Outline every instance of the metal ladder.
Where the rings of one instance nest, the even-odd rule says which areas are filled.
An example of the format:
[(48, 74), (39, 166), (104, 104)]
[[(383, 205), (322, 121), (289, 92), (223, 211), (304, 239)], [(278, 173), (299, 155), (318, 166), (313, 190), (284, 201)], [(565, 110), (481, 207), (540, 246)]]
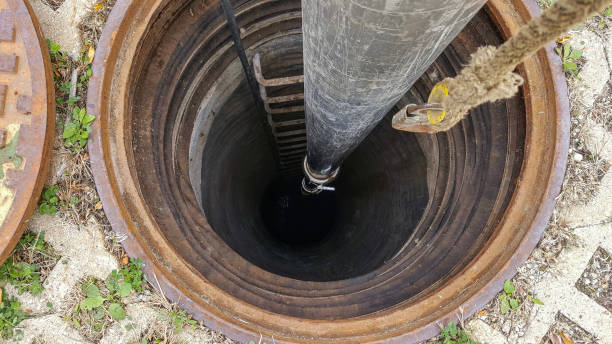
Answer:
[(302, 166), (306, 151), (307, 144), (305, 122), (304, 105), (291, 105), (286, 103), (293, 103), (304, 100), (304, 93), (299, 93), (272, 97), (268, 97), (267, 88), (296, 85), (304, 82), (304, 75), (269, 79), (264, 78), (262, 71), (260, 55), (256, 54), (253, 59), (253, 64), (255, 73), (255, 77), (259, 85), (260, 96), (264, 104), (264, 107), (267, 114), (267, 120), (272, 130), (272, 134), (274, 138), (279, 158), (280, 170), (281, 175), (292, 176), (301, 174)]

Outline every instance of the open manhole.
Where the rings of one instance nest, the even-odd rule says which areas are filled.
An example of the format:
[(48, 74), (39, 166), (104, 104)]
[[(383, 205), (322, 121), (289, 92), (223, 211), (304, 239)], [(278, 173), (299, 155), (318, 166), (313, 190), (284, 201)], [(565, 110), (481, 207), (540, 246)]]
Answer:
[[(260, 114), (256, 112), (218, 1), (118, 1), (111, 13), (97, 51), (88, 96), (88, 111), (98, 117), (89, 146), (95, 180), (107, 215), (115, 231), (125, 234), (124, 246), (130, 255), (144, 258), (148, 279), (208, 326), (240, 341), (291, 342), (361, 342), (380, 341), (415, 342), (439, 333), (439, 324), (472, 314), (490, 300), (534, 248), (549, 217), (563, 177), (567, 148), (568, 114), (564, 76), (550, 47), (530, 58), (518, 69), (526, 81), (518, 97), (477, 108), (467, 119), (447, 133), (428, 135), (393, 131), (388, 116), (346, 160), (335, 184), (337, 191), (313, 203), (301, 198), (294, 187), (300, 179), (281, 178)], [(252, 0), (233, 3), (248, 55), (260, 54), (264, 78), (302, 75), (301, 1)], [(499, 44), (533, 15), (537, 7), (531, 2), (494, 0), (487, 4), (391, 112), (412, 99), (424, 99), (435, 82), (448, 75), (454, 75), (478, 46)]]
[(53, 140), (55, 124), (55, 101), (50, 60), (40, 29), (28, 4), (21, 0), (0, 1), (0, 262), (4, 261), (18, 241), (25, 228), (25, 224), (35, 208), (45, 181)]

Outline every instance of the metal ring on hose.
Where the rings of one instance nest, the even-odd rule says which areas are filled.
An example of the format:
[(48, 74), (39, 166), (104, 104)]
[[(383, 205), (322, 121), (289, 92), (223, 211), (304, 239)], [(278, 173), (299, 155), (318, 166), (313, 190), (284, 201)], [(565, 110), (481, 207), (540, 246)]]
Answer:
[(304, 174), (308, 177), (309, 181), (315, 184), (324, 185), (330, 183), (335, 180), (337, 176), (339, 171), (339, 167), (334, 170), (329, 176), (322, 176), (311, 170), (308, 164), (307, 159), (307, 155), (304, 159), (303, 170), (304, 170)]

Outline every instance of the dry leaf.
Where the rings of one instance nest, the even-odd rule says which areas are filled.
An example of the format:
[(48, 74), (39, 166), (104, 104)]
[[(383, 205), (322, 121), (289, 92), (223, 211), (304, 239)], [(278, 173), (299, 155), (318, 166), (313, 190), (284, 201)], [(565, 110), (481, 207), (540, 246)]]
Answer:
[(98, 202), (94, 205), (95, 210), (99, 210), (103, 208), (102, 204), (100, 201)]
[(31, 310), (29, 309), (25, 309), (24, 312), (25, 313), (29, 315), (31, 312)]
[(560, 336), (556, 334), (552, 333), (554, 334), (550, 334), (549, 339), (551, 340), (552, 344), (563, 344), (563, 343)]
[(2, 301), (2, 290), (0, 287), (0, 304)]
[(88, 44), (88, 50), (87, 57), (88, 55), (88, 60), (87, 64), (91, 64), (93, 61), (95, 53), (95, 49), (92, 44)]
[(563, 344), (575, 344), (573, 340), (566, 335), (561, 331), (559, 333), (563, 342)]
[(85, 161), (89, 160), (89, 154), (87, 153), (86, 152), (83, 156), (83, 160)]
[(128, 255), (124, 253), (122, 257), (122, 262), (121, 260), (122, 265), (127, 265), (129, 263), (129, 259)]
[(560, 44), (564, 44), (566, 42), (570, 39), (571, 39), (571, 35), (566, 35), (556, 40), (556, 42)]
[(488, 311), (485, 309), (482, 310), (478, 312), (477, 313), (478, 316), (485, 316), (483, 315), (487, 314)]

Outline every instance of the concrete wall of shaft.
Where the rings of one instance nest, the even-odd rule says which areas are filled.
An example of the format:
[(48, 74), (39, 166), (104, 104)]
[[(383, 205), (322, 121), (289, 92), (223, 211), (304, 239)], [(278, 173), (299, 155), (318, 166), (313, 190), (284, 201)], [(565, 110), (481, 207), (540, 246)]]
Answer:
[(329, 176), (340, 166), (342, 162), (360, 143), (398, 100), (405, 93), (484, 4), (486, 0), (302, 0), (306, 117), (307, 135), (307, 159), (310, 170), (319, 176)]

